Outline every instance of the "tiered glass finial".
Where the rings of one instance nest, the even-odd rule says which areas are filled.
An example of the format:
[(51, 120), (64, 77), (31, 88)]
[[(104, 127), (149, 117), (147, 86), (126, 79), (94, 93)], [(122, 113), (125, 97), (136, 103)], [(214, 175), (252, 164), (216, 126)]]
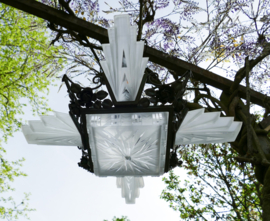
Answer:
[(141, 83), (148, 60), (148, 58), (143, 58), (144, 42), (142, 41), (136, 41), (137, 33), (137, 26), (131, 26), (130, 23), (129, 15), (118, 15), (114, 17), (114, 27), (108, 29), (109, 41), (111, 43), (102, 45), (104, 54), (106, 60), (100, 62), (114, 94), (117, 101), (134, 101), (137, 95), (139, 87)]

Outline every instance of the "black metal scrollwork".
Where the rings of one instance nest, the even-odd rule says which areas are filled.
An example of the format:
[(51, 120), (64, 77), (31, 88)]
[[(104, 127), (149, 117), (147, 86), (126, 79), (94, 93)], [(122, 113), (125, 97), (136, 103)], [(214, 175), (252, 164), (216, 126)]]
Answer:
[(98, 84), (99, 84), (99, 85), (91, 89), (95, 90), (93, 89), (98, 89), (100, 87), (105, 84), (105, 82), (104, 78), (102, 74), (98, 74), (94, 77), (93, 78), (93, 83)]
[(82, 87), (78, 84), (75, 83), (71, 80), (65, 75), (62, 80), (66, 85), (68, 90), (69, 96), (71, 100), (69, 106), (70, 111), (70, 115), (73, 121), (81, 135), (83, 146), (79, 148), (82, 150), (82, 156), (80, 161), (77, 165), (92, 173), (94, 172), (93, 163), (91, 157), (91, 150), (88, 143), (88, 134), (84, 132), (86, 127), (84, 124), (84, 121), (81, 116), (81, 108), (92, 108), (96, 109), (103, 108), (111, 108), (113, 105), (112, 101), (108, 99), (104, 99), (109, 95), (106, 91), (100, 90), (94, 94), (93, 90), (100, 88), (104, 84), (104, 80), (102, 75), (96, 75), (93, 79), (93, 83), (97, 84), (99, 85), (93, 88), (87, 87)]
[(187, 83), (192, 73), (188, 71), (174, 82), (167, 84), (162, 84), (158, 77), (158, 74), (153, 72), (149, 72), (147, 82), (153, 85), (153, 87), (148, 89), (144, 91), (147, 97), (140, 99), (138, 106), (142, 106), (146, 107), (151, 104), (155, 106), (162, 106), (166, 104), (171, 104), (174, 108), (174, 117), (173, 121), (174, 125), (174, 131), (176, 132), (179, 128), (188, 110), (186, 106), (187, 101), (183, 99), (183, 95), (186, 90)]
[(164, 104), (169, 103), (175, 106), (175, 111), (177, 112), (181, 111), (179, 110), (180, 106), (177, 102), (179, 99), (182, 100), (183, 95), (186, 89), (187, 82), (190, 76), (190, 72), (186, 72), (182, 77), (175, 81), (171, 83), (167, 84), (162, 84), (158, 77), (157, 73), (151, 72), (148, 76), (148, 83), (155, 85), (151, 88), (147, 89), (144, 91), (147, 96), (151, 98), (149, 98), (150, 103), (153, 103), (156, 107), (158, 104), (162, 105), (166, 105)]
[(87, 87), (82, 87), (78, 84), (75, 83), (71, 80), (65, 75), (64, 76), (62, 80), (63, 81), (64, 81), (68, 89), (68, 91), (71, 101), (69, 105), (69, 108), (72, 113), (78, 117), (80, 116), (80, 108), (82, 107), (99, 109), (100, 108), (111, 108), (113, 105), (112, 101), (108, 99), (104, 99), (109, 95), (106, 91), (101, 90), (95, 93), (92, 91), (99, 88), (104, 84), (104, 80), (101, 74), (98, 75), (96, 75), (93, 79), (93, 83), (98, 84), (100, 84), (99, 85), (93, 88)]
[(89, 155), (85, 152), (83, 150), (82, 155), (82, 156), (79, 163), (78, 164), (79, 167), (81, 167), (86, 170), (90, 172), (93, 172), (93, 170), (92, 166), (90, 162), (91, 162), (89, 159)]
[(176, 167), (179, 166), (181, 166), (183, 162), (184, 161), (182, 161), (178, 159), (176, 151), (174, 151), (170, 153), (170, 170), (171, 170)]

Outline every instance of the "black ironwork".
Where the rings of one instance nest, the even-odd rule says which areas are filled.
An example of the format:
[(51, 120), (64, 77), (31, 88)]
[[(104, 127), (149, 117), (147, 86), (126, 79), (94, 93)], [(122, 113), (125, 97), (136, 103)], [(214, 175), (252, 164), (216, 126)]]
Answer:
[[(169, 112), (167, 145), (165, 167), (165, 173), (174, 167), (182, 164), (177, 158), (174, 148), (175, 135), (181, 124), (188, 110), (186, 107), (186, 102), (183, 98), (187, 83), (191, 73), (187, 72), (174, 82), (167, 84), (162, 84), (156, 73), (147, 70), (144, 75), (137, 95), (135, 101), (118, 102), (116, 100), (109, 83), (104, 73), (94, 76), (93, 81), (97, 86), (92, 88), (88, 87), (82, 87), (71, 80), (65, 75), (62, 80), (65, 82), (71, 100), (69, 106), (70, 111), (69, 113), (81, 136), (83, 147), (79, 147), (82, 151), (82, 156), (81, 161), (77, 164), (81, 167), (93, 173), (94, 169), (91, 154), (91, 149), (89, 143), (89, 139), (86, 124), (86, 114), (93, 114), (124, 113), (149, 112)], [(104, 83), (109, 91), (107, 92), (102, 90), (94, 93), (93, 90), (100, 88)], [(152, 87), (144, 91), (143, 97), (141, 96), (146, 82), (152, 85)], [(107, 98), (109, 92), (111, 100)]]
[(184, 161), (179, 160), (177, 156), (176, 150), (170, 153), (170, 166), (169, 170), (171, 170), (176, 167), (179, 166), (181, 166), (183, 162)]
[(89, 155), (86, 150), (82, 147), (78, 147), (82, 152), (82, 156), (80, 162), (78, 163), (78, 167), (79, 166), (88, 171), (93, 172), (93, 166), (91, 162), (93, 160), (89, 160)]
[(174, 109), (174, 131), (177, 132), (188, 110), (186, 107), (186, 100), (183, 100), (183, 96), (186, 89), (187, 82), (191, 75), (191, 72), (187, 72), (174, 82), (167, 84), (162, 84), (158, 78), (158, 74), (153, 72), (149, 72), (148, 77), (148, 83), (152, 83), (153, 87), (145, 90), (145, 94), (149, 97), (149, 102), (153, 104), (155, 106), (159, 106), (157, 105), (163, 106), (168, 103), (172, 105)]

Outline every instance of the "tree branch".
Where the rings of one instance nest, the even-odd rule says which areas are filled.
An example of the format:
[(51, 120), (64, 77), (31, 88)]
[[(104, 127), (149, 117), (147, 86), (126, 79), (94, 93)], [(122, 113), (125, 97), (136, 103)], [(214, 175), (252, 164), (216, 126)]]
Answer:
[[(248, 59), (249, 67), (249, 71), (250, 71), (260, 62), (266, 57), (269, 55), (270, 55), (270, 43), (265, 43), (264, 46), (264, 48), (261, 54), (254, 60), (253, 59), (249, 60)], [(233, 93), (239, 86), (242, 80), (245, 78), (246, 74), (246, 66), (247, 62), (246, 61), (244, 67), (240, 68), (237, 72), (235, 78), (235, 79), (230, 89), (230, 93)]]
[(221, 102), (217, 99), (209, 95), (205, 94), (199, 94), (194, 100), (195, 103), (199, 101), (199, 100), (203, 98), (207, 98), (211, 100), (212, 102), (216, 102), (226, 114), (227, 116), (229, 112), (228, 111), (227, 107)]
[(64, 1), (66, 0), (59, 0), (59, 2), (64, 9), (71, 15), (76, 16), (75, 14), (69, 6), (70, 1), (66, 2)]
[(139, 27), (137, 38), (137, 41), (140, 41), (141, 39), (142, 33), (143, 23), (142, 25), (143, 10), (143, 0), (139, 0), (140, 6), (139, 22), (137, 23)]

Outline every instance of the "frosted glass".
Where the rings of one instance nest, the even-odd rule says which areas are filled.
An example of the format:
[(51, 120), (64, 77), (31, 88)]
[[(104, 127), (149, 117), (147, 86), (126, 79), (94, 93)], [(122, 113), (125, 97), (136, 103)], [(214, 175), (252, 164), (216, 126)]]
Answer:
[(143, 188), (144, 184), (142, 176), (158, 176), (164, 173), (165, 162), (167, 142), (168, 112), (155, 113), (149, 112), (147, 113), (130, 113), (108, 114), (102, 114), (86, 115), (87, 125), (92, 158), (94, 166), (94, 173), (98, 176), (117, 176), (117, 187), (121, 188), (122, 196), (125, 200), (127, 204), (135, 204), (135, 198), (139, 198), (139, 188)]
[(113, 92), (117, 101), (134, 101), (136, 98), (144, 73), (148, 60), (148, 58), (143, 58), (144, 42), (142, 41), (137, 42), (136, 39), (137, 34), (137, 30), (136, 26), (131, 26), (129, 22), (130, 18), (129, 15), (118, 15), (114, 17), (114, 28), (108, 28), (109, 44), (102, 44), (104, 55), (106, 60), (100, 62), (100, 63), (109, 82)]
[[(142, 176), (158, 176), (164, 173), (167, 142), (168, 119), (169, 113), (165, 112), (153, 113), (155, 112), (139, 113), (100, 114), (86, 115), (89, 142), (92, 154), (92, 159), (94, 166), (94, 173), (98, 176), (117, 176), (117, 187), (121, 189), (122, 195), (128, 204), (135, 204), (135, 199), (139, 197), (139, 188), (143, 188), (144, 184)], [(242, 122), (235, 122), (232, 117), (221, 117), (219, 112), (204, 113), (204, 109), (193, 110), (188, 112), (176, 134), (175, 145), (184, 144), (197, 144), (223, 142), (233, 142), (236, 138), (242, 126)], [(41, 120), (33, 121), (29, 121), (28, 125), (23, 125), (22, 130), (29, 144), (48, 145), (82, 146), (80, 135), (72, 120), (69, 115), (64, 113), (54, 112), (53, 116), (40, 116)]]
[(186, 144), (204, 144), (213, 143), (234, 142), (242, 126), (242, 122), (234, 122), (234, 117), (220, 117), (220, 112), (212, 112), (204, 113), (204, 109), (199, 109), (197, 110), (189, 111), (186, 116), (176, 134), (175, 145)]
[(138, 198), (140, 193), (138, 189), (144, 187), (144, 182), (142, 177), (134, 177), (128, 176), (126, 177), (118, 177), (116, 181), (118, 189), (119, 188), (121, 188), (121, 193), (123, 198), (125, 198), (125, 202), (128, 204), (134, 204), (135, 202), (135, 198)]
[(150, 113), (132, 113), (110, 114), (101, 114), (87, 115), (87, 126), (89, 137), (89, 141), (92, 154), (92, 158), (94, 165), (94, 173), (99, 176), (153, 176), (158, 176), (164, 173), (166, 149), (167, 143), (168, 112)]
[(47, 145), (66, 146), (82, 146), (81, 137), (78, 131), (69, 115), (69, 114), (57, 112), (54, 112), (54, 115), (44, 115), (40, 116), (41, 120), (28, 121), (28, 125), (22, 125), (22, 131), (26, 139), (29, 144)]

